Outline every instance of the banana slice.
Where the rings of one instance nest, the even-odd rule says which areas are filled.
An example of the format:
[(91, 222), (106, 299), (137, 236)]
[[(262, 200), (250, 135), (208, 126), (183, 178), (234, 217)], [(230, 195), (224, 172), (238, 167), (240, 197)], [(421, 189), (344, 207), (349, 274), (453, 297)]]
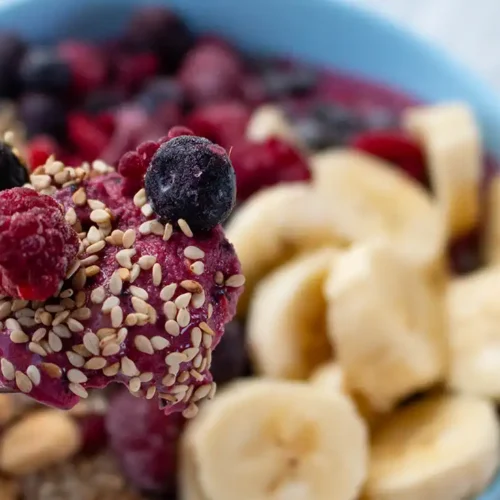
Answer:
[(447, 309), (449, 317), (449, 339), (451, 352), (450, 369), (448, 377), (448, 382), (453, 389), (473, 394), (493, 398), (500, 402), (500, 303), (498, 299), (498, 291), (500, 287), (500, 265), (482, 270), (467, 276), (453, 280), (449, 286), (447, 298)]
[(198, 481), (198, 472), (193, 457), (193, 453), (190, 444), (185, 440), (181, 442), (179, 454), (178, 485), (178, 494), (180, 500), (208, 500), (203, 491)]
[(391, 409), (398, 401), (415, 392), (433, 385), (444, 377), (446, 351), (441, 297), (422, 275), (399, 256), (388, 242), (376, 241), (356, 246), (342, 254), (334, 262), (324, 289), (329, 303), (328, 316), (329, 334), (335, 349), (337, 359), (343, 369), (348, 390), (365, 398), (374, 410), (381, 412)]
[(500, 175), (495, 175), (490, 181), (488, 186), (487, 201), (487, 206), (484, 248), (484, 256), (487, 263), (491, 265), (500, 264)]
[(472, 498), (483, 491), (493, 477), (500, 463), (499, 424), (493, 403), (470, 396), (460, 395), (445, 395), (417, 402), (394, 413), (375, 432), (372, 442), (370, 469), (364, 499), (369, 500), (462, 500)]
[(275, 105), (265, 104), (255, 110), (247, 126), (246, 132), (246, 136), (249, 140), (260, 142), (272, 137), (276, 137), (295, 145), (296, 144), (300, 146), (300, 140), (298, 135), (295, 131), (287, 117), (283, 109)]
[(331, 249), (322, 249), (300, 257), (279, 268), (260, 282), (255, 291), (247, 319), (247, 331), (250, 354), (257, 372), (268, 377), (290, 379), (307, 379), (314, 369), (324, 362), (332, 358), (332, 351), (326, 331), (326, 302), (323, 295), (323, 285), (332, 261), (338, 256), (338, 251)]
[(332, 392), (336, 393), (338, 392), (347, 395), (345, 387), (344, 376), (342, 369), (338, 362), (334, 361), (327, 362), (314, 371), (309, 380), (316, 387)]
[(342, 244), (328, 215), (330, 203), (317, 197), (309, 184), (303, 183), (290, 183), (276, 186), (260, 191), (240, 207), (227, 226), (226, 233), (228, 240), (232, 242), (236, 250), (246, 277), (245, 292), (239, 302), (239, 314), (245, 314), (254, 287), (259, 280), (274, 268), (288, 260), (299, 251), (327, 245), (333, 246)]
[(211, 403), (203, 407), (198, 417), (190, 423), (184, 437), (191, 447), (202, 490), (207, 498), (221, 500), (356, 500), (365, 479), (368, 457), (367, 429), (348, 399), (339, 394), (331, 395), (312, 388), (306, 383), (259, 379), (229, 387)]
[(398, 253), (417, 266), (426, 269), (432, 269), (443, 253), (444, 245), (444, 236), (438, 208), (424, 188), (391, 165), (367, 154), (358, 151), (337, 149), (318, 153), (312, 158), (313, 180), (315, 189), (330, 200), (330, 218), (335, 221), (334, 227), (340, 237), (352, 242), (365, 241), (383, 236), (391, 241)]
[(461, 236), (478, 225), (480, 213), (480, 185), (483, 161), (480, 134), (472, 112), (467, 105), (451, 103), (411, 109), (407, 112), (403, 120), (407, 129), (421, 142), (426, 151), (431, 182), (442, 210), (445, 226), (450, 237)]

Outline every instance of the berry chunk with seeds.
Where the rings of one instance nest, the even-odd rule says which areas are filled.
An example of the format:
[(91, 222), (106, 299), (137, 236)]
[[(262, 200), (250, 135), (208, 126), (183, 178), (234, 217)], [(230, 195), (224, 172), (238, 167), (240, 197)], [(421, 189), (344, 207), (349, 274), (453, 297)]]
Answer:
[(77, 234), (65, 220), (62, 207), (52, 198), (27, 188), (16, 188), (0, 193), (0, 292), (5, 295), (28, 300), (44, 300), (56, 293), (69, 268), (78, 253), (79, 243)]
[(145, 182), (146, 193), (154, 211), (163, 222), (174, 223), (180, 219), (185, 220), (193, 231), (205, 231), (210, 230), (227, 219), (233, 209), (235, 201), (235, 174), (227, 153), (224, 149), (203, 138), (192, 136), (181, 136), (167, 142), (161, 146), (153, 157), (146, 173)]
[(11, 146), (3, 142), (0, 142), (0, 191), (16, 187), (20, 187), (29, 182), (28, 172), (25, 166), (20, 159), (14, 152)]

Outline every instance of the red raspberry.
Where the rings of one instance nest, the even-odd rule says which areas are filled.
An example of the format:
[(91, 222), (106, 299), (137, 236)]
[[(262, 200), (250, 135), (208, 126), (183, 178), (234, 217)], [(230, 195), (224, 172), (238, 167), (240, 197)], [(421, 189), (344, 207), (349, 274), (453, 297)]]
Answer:
[(92, 454), (96, 453), (103, 449), (106, 445), (107, 435), (105, 424), (105, 418), (103, 414), (89, 413), (78, 418), (82, 442), (82, 453)]
[(116, 121), (114, 116), (112, 113), (104, 111), (95, 116), (94, 121), (97, 127), (109, 137), (113, 135), (116, 125)]
[(425, 157), (420, 145), (415, 141), (402, 132), (396, 131), (374, 131), (363, 133), (353, 140), (352, 146), (357, 149), (368, 153), (394, 164), (400, 168), (413, 178), (425, 185), (428, 185)]
[(59, 150), (58, 145), (55, 140), (48, 136), (38, 136), (29, 142), (27, 149), (27, 160), (29, 167), (33, 170), (37, 167), (45, 164), (48, 158), (52, 155), (59, 157)]
[(39, 194), (32, 189), (24, 188), (15, 188), (0, 193), (0, 293), (13, 297), (17, 297), (28, 300), (46, 300), (56, 292), (70, 265), (76, 257), (79, 247), (79, 239), (77, 234), (65, 221), (62, 207), (51, 197)]
[(186, 127), (182, 126), (173, 126), (169, 131), (166, 137), (161, 138), (159, 141), (160, 144), (164, 143), (173, 138), (181, 136), (195, 136), (194, 132), (190, 129)]
[(110, 406), (106, 418), (106, 424), (111, 447), (120, 462), (125, 474), (132, 483), (141, 489), (166, 492), (175, 490), (178, 442), (185, 420), (180, 413), (174, 413), (166, 416), (163, 411), (159, 410), (157, 400), (138, 399), (126, 392), (122, 392), (111, 400)]
[(220, 40), (208, 39), (201, 41), (192, 49), (187, 54), (180, 69), (179, 78), (189, 100), (194, 103), (199, 104), (236, 98), (241, 95), (242, 83), (244, 79), (242, 65), (238, 55), (234, 50)]
[(75, 112), (68, 116), (68, 136), (69, 140), (83, 159), (87, 161), (92, 161), (98, 158), (103, 150), (105, 149), (108, 143), (108, 136), (94, 123), (90, 117), (82, 113)]
[(123, 55), (118, 61), (116, 70), (117, 72), (117, 78), (119, 87), (122, 88), (128, 92), (135, 92), (150, 78), (157, 74), (159, 67), (159, 62), (157, 57), (152, 53), (144, 53)]
[(197, 109), (187, 118), (187, 126), (193, 130), (196, 135), (206, 138), (213, 142), (222, 146), (227, 149), (241, 141), (244, 138), (247, 125), (251, 115), (251, 111), (244, 103), (236, 101), (231, 102), (217, 103), (208, 105)]
[(261, 188), (282, 182), (301, 181), (310, 179), (310, 173), (307, 161), (298, 150), (288, 143), (277, 138), (270, 138), (262, 142), (241, 142), (231, 150), (230, 157), (236, 173), (237, 189), (238, 200), (244, 200)]

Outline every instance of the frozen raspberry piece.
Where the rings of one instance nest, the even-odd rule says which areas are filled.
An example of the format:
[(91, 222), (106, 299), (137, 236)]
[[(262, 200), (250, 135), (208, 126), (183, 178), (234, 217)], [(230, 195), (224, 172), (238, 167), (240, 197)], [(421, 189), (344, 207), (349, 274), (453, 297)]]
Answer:
[(109, 410), (106, 417), (107, 430), (110, 437), (110, 445), (123, 469), (125, 475), (134, 485), (142, 490), (161, 492), (171, 492), (175, 490), (176, 480), (178, 445), (179, 439), (186, 420), (179, 413), (167, 415), (160, 411), (156, 402), (143, 399), (139, 400), (126, 392), (121, 392), (111, 400)]
[(141, 88), (144, 83), (158, 72), (159, 66), (158, 58), (152, 53), (147, 52), (138, 54), (127, 54), (122, 56), (116, 63), (116, 75), (118, 86), (128, 92), (134, 92)]
[(28, 143), (27, 160), (29, 167), (33, 170), (37, 167), (44, 164), (51, 155), (55, 155), (59, 158), (59, 149), (58, 145), (51, 137), (42, 135), (34, 138)]
[(13, 151), (11, 147), (5, 143), (0, 141), (0, 191), (16, 187), (20, 187), (29, 182), (28, 170), (24, 165), (19, 158)]
[(107, 441), (107, 435), (105, 423), (105, 418), (103, 414), (90, 413), (86, 415), (80, 416), (77, 420), (80, 428), (82, 443), (82, 452), (86, 454), (94, 454), (106, 447)]
[(247, 125), (251, 115), (250, 109), (242, 102), (234, 101), (232, 102), (209, 104), (194, 111), (186, 120), (186, 124), (197, 135), (205, 138), (228, 149), (235, 145), (244, 138)]
[(244, 200), (263, 187), (270, 186), (282, 182), (302, 181), (310, 179), (310, 173), (307, 161), (299, 151), (286, 142), (272, 137), (262, 142), (253, 142), (247, 141), (241, 142), (231, 150), (231, 158), (236, 173), (238, 200)]
[(80, 156), (87, 161), (92, 161), (98, 158), (100, 154), (106, 147), (108, 143), (108, 136), (94, 123), (90, 117), (82, 113), (75, 112), (68, 115), (68, 139), (77, 150)]
[(163, 222), (175, 223), (180, 219), (185, 219), (193, 231), (206, 231), (225, 221), (231, 213), (235, 203), (235, 177), (233, 168), (225, 150), (203, 138), (191, 136), (181, 136), (162, 144), (152, 159), (145, 176), (145, 187), (148, 198), (154, 211)]
[(402, 132), (396, 131), (375, 131), (373, 132), (365, 132), (353, 140), (352, 145), (353, 147), (378, 157), (394, 164), (400, 168), (413, 178), (427, 186), (427, 175), (425, 157), (421, 147), (417, 142)]
[(199, 42), (185, 57), (178, 76), (188, 99), (197, 105), (239, 97), (242, 93), (243, 73), (243, 68), (238, 54), (226, 44), (218, 40), (208, 39)]
[(41, 195), (28, 188), (15, 188), (0, 193), (0, 292), (5, 295), (30, 300), (45, 300), (56, 292), (70, 265), (76, 257), (79, 246), (78, 234), (65, 222), (61, 206), (49, 196)]
[(173, 126), (169, 131), (166, 137), (161, 139), (160, 138), (160, 143), (167, 142), (167, 141), (176, 137), (183, 136), (194, 136), (195, 134), (192, 130), (186, 127), (182, 126)]

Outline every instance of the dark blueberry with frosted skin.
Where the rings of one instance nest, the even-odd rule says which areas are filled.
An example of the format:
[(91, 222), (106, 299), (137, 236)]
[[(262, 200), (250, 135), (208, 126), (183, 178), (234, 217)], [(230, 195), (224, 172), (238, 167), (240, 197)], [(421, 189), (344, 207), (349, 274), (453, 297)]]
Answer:
[(29, 182), (28, 172), (17, 156), (13, 153), (12, 148), (3, 142), (0, 142), (0, 191), (16, 187), (20, 187)]
[(20, 117), (26, 128), (28, 137), (32, 137), (36, 135), (50, 135), (60, 139), (64, 137), (66, 128), (66, 115), (65, 110), (60, 101), (55, 97), (37, 93), (23, 95), (19, 104), (19, 111)]
[(20, 90), (20, 82), (19, 71), (20, 65), (26, 51), (26, 45), (17, 35), (10, 33), (0, 33), (0, 97), (13, 97), (17, 96)]
[(171, 102), (182, 105), (183, 101), (183, 92), (176, 80), (166, 77), (152, 79), (139, 94), (136, 101), (146, 110), (148, 114), (154, 114), (162, 104)]
[(193, 231), (208, 231), (226, 220), (234, 207), (236, 195), (236, 183), (234, 170), (226, 150), (206, 139), (194, 136), (180, 136), (162, 144), (153, 157), (145, 177), (145, 187), (149, 202), (161, 221), (175, 224), (180, 219), (184, 219)]

